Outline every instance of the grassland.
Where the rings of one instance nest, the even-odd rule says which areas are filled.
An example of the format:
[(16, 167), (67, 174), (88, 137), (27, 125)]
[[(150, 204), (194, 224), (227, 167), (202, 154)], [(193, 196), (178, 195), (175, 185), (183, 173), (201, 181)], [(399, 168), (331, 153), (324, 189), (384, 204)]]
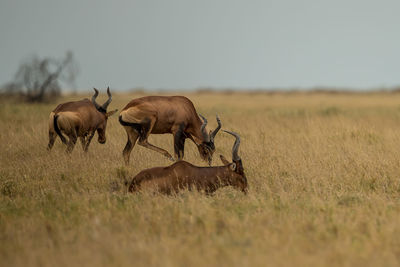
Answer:
[[(217, 124), (212, 118), (218, 112), (225, 129), (236, 131), (242, 135), (241, 155), (250, 186), (249, 194), (245, 195), (230, 188), (222, 189), (211, 197), (194, 192), (187, 192), (174, 196), (127, 193), (123, 182), (145, 168), (171, 164), (167, 160), (155, 152), (136, 146), (132, 154), (130, 166), (124, 167), (121, 153), (126, 141), (125, 133), (115, 116), (109, 120), (106, 145), (100, 145), (94, 139), (86, 155), (78, 143), (70, 157), (64, 153), (65, 148), (58, 139), (52, 153), (46, 152), (48, 115), (56, 104), (31, 105), (10, 103), (2, 99), (0, 107), (0, 266), (353, 266), (399, 266), (400, 259), (400, 94), (382, 93), (348, 94), (298, 93), (275, 94), (251, 93), (186, 93), (200, 112), (208, 118), (212, 128)], [(216, 138), (217, 153), (230, 157), (233, 139), (230, 135), (220, 132)], [(142, 94), (116, 94), (110, 108), (121, 108), (131, 99)], [(172, 138), (169, 134), (150, 137), (151, 142), (172, 151)], [(200, 166), (205, 164), (198, 159), (195, 146), (187, 141), (185, 159)], [(84, 96), (69, 96), (59, 101), (79, 99)], [(215, 157), (213, 164), (219, 164), (219, 158)]]

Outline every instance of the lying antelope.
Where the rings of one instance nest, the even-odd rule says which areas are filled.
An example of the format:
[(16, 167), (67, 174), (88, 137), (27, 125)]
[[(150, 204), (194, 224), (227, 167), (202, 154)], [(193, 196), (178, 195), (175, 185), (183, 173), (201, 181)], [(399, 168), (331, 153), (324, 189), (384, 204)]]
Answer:
[(184, 157), (184, 149), (185, 139), (188, 138), (194, 142), (198, 148), (201, 158), (206, 161), (211, 165), (212, 160), (212, 156), (215, 150), (214, 139), (216, 135), (221, 127), (221, 123), (217, 115), (217, 121), (218, 125), (216, 129), (207, 133), (205, 129), (208, 121), (202, 116), (203, 122), (198, 115), (193, 104), (188, 98), (181, 96), (148, 96), (135, 99), (128, 103), (123, 109), (120, 114), (119, 119), (120, 124), (125, 128), (128, 139), (125, 147), (123, 151), (123, 156), (126, 164), (129, 163), (130, 154), (138, 138), (139, 138), (138, 144), (162, 154), (173, 161), (175, 159), (165, 150), (153, 145), (148, 142), (148, 138), (150, 134), (158, 134), (171, 133), (174, 137), (174, 147), (175, 157), (178, 161)]
[(233, 132), (224, 131), (236, 137), (232, 152), (232, 163), (228, 162), (221, 154), (220, 156), (221, 160), (225, 166), (211, 167), (197, 167), (185, 161), (179, 161), (167, 167), (158, 167), (147, 169), (142, 171), (134, 177), (129, 187), (129, 192), (139, 191), (145, 189), (151, 189), (158, 192), (166, 194), (176, 193), (182, 189), (203, 191), (208, 194), (212, 193), (221, 187), (228, 186), (232, 186), (246, 193), (248, 188), (247, 179), (245, 175), (241, 160), (238, 154), (240, 139), (239, 135)]
[[(86, 152), (95, 133), (97, 130), (98, 136), (98, 142), (102, 144), (106, 143), (106, 137), (105, 133), (107, 124), (108, 117), (114, 114), (117, 110), (112, 111), (107, 113), (107, 106), (112, 102), (112, 98), (109, 87), (107, 88), (108, 100), (101, 106), (95, 101), (99, 93), (97, 89), (94, 88), (95, 93), (93, 96), (91, 101), (87, 98), (82, 100), (60, 104), (50, 113), (49, 122), (49, 137), (48, 150), (51, 150), (58, 135), (63, 143), (67, 145), (66, 152), (72, 152), (78, 137), (80, 138), (83, 150)], [(68, 136), (69, 140), (67, 141), (62, 132)]]

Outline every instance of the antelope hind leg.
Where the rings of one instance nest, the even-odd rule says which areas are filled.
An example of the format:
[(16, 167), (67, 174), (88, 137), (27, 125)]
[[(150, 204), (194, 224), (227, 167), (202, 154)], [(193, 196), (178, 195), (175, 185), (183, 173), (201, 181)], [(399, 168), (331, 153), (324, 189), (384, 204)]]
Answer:
[(125, 129), (127, 133), (127, 137), (128, 139), (125, 147), (123, 150), (123, 156), (125, 164), (127, 165), (129, 164), (130, 154), (135, 145), (136, 142), (139, 136), (139, 133), (133, 128), (129, 126), (124, 126)]
[(67, 153), (71, 153), (73, 150), (77, 140), (77, 138), (76, 134), (72, 134), (70, 135), (69, 136), (69, 142), (68, 142), (66, 151)]
[(47, 149), (49, 152), (52, 148), (54, 144), (57, 137), (57, 134), (53, 131), (49, 131), (49, 142), (47, 148)]
[(153, 145), (148, 142), (148, 138), (153, 128), (155, 123), (155, 119), (149, 119), (151, 120), (142, 124), (142, 132), (138, 142), (138, 144), (142, 146), (155, 151), (162, 154), (169, 159), (174, 162), (175, 161), (173, 157), (171, 156), (169, 152), (163, 149)]

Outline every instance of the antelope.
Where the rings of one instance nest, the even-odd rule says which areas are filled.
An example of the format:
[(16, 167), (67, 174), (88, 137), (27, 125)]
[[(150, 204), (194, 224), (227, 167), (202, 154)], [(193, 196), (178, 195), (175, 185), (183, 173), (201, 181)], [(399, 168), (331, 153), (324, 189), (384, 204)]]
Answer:
[[(150, 134), (157, 134), (172, 133), (174, 140), (174, 146), (175, 158), (179, 160), (183, 159), (185, 139), (189, 138), (196, 144), (201, 158), (211, 166), (212, 156), (215, 150), (214, 139), (221, 127), (220, 118), (216, 117), (218, 125), (214, 131), (206, 132), (207, 120), (202, 116), (197, 114), (196, 110), (192, 102), (188, 98), (181, 96), (145, 96), (147, 97), (138, 98), (131, 101), (124, 107), (119, 116), (119, 122), (125, 128), (127, 135), (127, 142), (123, 152), (123, 157), (126, 165), (128, 165), (131, 152), (138, 138), (138, 144), (142, 146), (160, 153), (174, 162), (174, 158), (165, 150), (149, 143), (148, 138)], [(204, 120), (202, 121), (199, 116)]]
[(228, 186), (232, 186), (240, 190), (246, 194), (248, 189), (247, 179), (245, 175), (241, 159), (238, 155), (238, 151), (240, 143), (240, 137), (237, 133), (224, 131), (236, 137), (232, 150), (232, 162), (228, 162), (221, 154), (220, 156), (223, 166), (213, 167), (201, 167), (195, 166), (185, 161), (179, 161), (167, 167), (158, 167), (147, 169), (142, 171), (133, 178), (128, 188), (129, 192), (134, 192), (146, 189), (150, 189), (163, 194), (171, 194), (176, 193), (183, 189), (203, 191), (207, 194), (211, 194), (221, 187)]
[[(99, 93), (95, 87), (94, 89), (95, 93), (92, 97), (91, 102), (88, 98), (78, 101), (68, 102), (60, 104), (50, 113), (49, 122), (49, 141), (47, 149), (51, 150), (58, 135), (63, 143), (67, 145), (66, 153), (71, 153), (79, 136), (82, 145), (83, 151), (87, 152), (90, 143), (96, 131), (98, 134), (98, 142), (103, 145), (106, 141), (106, 136), (105, 134), (108, 118), (118, 110), (107, 112), (107, 108), (113, 99), (109, 88), (107, 88), (108, 100), (102, 105), (100, 105), (95, 101)], [(69, 137), (68, 142), (62, 132)]]

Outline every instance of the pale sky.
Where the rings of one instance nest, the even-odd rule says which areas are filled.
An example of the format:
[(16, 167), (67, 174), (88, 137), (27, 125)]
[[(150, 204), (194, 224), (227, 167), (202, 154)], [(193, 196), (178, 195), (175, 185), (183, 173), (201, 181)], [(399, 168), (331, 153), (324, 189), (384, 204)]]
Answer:
[(67, 50), (72, 50), (81, 70), (76, 84), (81, 89), (109, 87), (123, 90), (138, 87), (153, 89), (193, 89), (201, 87), (227, 88), (310, 88), (319, 86), (361, 89), (400, 86), (400, 0), (394, 0), (259, 0), (196, 0), (124, 0), (0, 0), (0, 85), (11, 80), (20, 62), (32, 55), (62, 57)]

